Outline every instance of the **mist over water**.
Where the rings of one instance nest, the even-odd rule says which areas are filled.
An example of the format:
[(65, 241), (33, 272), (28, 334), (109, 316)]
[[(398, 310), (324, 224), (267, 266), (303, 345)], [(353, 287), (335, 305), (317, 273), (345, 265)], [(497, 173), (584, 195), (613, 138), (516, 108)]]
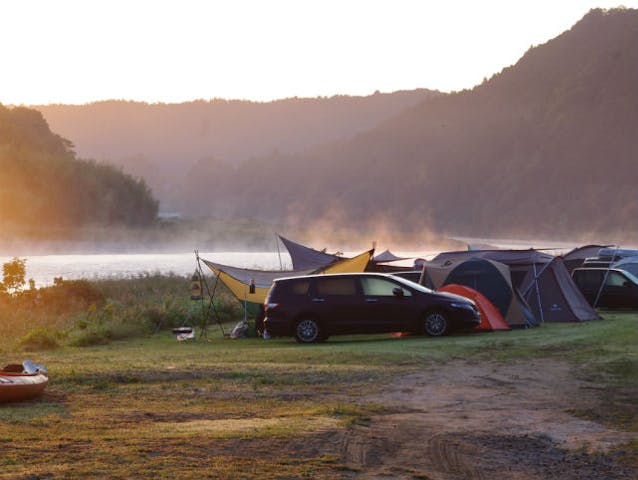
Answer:
[[(197, 266), (195, 253), (192, 251), (172, 253), (100, 253), (76, 254), (22, 255), (26, 260), (26, 279), (33, 279), (38, 287), (51, 285), (56, 277), (61, 277), (66, 280), (83, 279), (124, 278), (148, 274), (174, 274), (182, 276), (192, 274)], [(244, 268), (268, 270), (292, 270), (292, 264), (289, 254), (282, 246), (278, 251), (274, 249), (270, 251), (208, 251), (199, 253), (201, 258), (222, 264)], [(579, 242), (561, 242), (541, 240), (501, 239), (455, 237), (456, 250), (463, 250), (469, 245), (484, 247), (523, 249), (532, 248), (543, 249), (551, 254), (562, 254), (579, 245)], [(429, 259), (442, 251), (451, 250), (440, 246), (427, 249), (419, 248), (404, 248), (396, 250), (381, 244), (376, 246), (377, 255), (388, 247), (395, 255), (410, 258), (397, 264), (408, 268), (412, 266), (414, 258), (419, 257)], [(346, 251), (342, 254), (347, 257), (361, 253), (363, 248), (356, 251)], [(0, 263), (9, 262), (13, 256), (0, 256)], [(209, 274), (208, 270), (204, 265), (204, 273)]]
[[(197, 265), (195, 253), (147, 254), (95, 254), (29, 255), (20, 258), (26, 258), (26, 279), (33, 279), (38, 287), (51, 285), (56, 277), (61, 277), (66, 280), (84, 279), (125, 278), (140, 275), (158, 273), (162, 274), (191, 275), (195, 270)], [(200, 252), (201, 258), (223, 264), (253, 269), (281, 270), (291, 268), (290, 256), (285, 252), (281, 252), (281, 261), (277, 252)], [(5, 263), (12, 258), (2, 256), (0, 262)], [(211, 273), (204, 265), (204, 274)]]

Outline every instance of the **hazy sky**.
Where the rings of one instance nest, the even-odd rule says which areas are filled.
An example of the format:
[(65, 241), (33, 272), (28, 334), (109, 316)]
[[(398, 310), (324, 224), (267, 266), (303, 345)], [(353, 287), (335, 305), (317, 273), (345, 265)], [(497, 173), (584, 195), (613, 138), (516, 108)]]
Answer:
[(0, 0), (0, 47), (1, 51), (0, 104), (81, 103), (105, 99), (128, 99), (155, 102), (178, 102), (201, 98), (227, 98), (265, 100), (295, 96), (365, 95), (402, 89), (427, 88), (449, 91), (467, 89), (518, 60), (530, 46), (544, 43), (573, 26), (590, 8), (624, 6), (638, 8), (638, 0), (384, 0), (40, 0)]

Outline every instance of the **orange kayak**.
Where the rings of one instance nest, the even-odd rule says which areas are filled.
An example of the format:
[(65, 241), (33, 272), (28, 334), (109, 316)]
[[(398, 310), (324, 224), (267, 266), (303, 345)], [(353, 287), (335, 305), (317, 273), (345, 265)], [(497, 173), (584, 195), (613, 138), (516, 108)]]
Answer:
[(8, 402), (24, 400), (40, 395), (48, 384), (48, 377), (42, 372), (36, 372), (30, 373), (23, 371), (10, 371), (17, 370), (14, 365), (10, 365), (0, 370), (0, 402)]

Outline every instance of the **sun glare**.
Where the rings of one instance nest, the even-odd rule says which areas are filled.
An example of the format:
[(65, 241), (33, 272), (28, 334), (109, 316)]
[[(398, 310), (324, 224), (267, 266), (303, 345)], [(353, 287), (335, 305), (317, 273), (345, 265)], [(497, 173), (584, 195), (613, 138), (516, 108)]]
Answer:
[[(375, 91), (427, 88), (449, 91), (470, 88), (518, 59), (530, 46), (546, 42), (577, 22), (591, 7), (614, 7), (616, 2), (587, 0), (560, 2), (546, 0), (521, 2), (501, 1), (459, 1), (455, 2), (403, 0), (392, 2), (355, 0), (346, 2), (332, 0), (304, 2), (290, 0), (260, 1), (97, 1), (65, 0), (54, 2), (29, 0), (22, 2), (1, 2), (0, 10), (3, 26), (0, 32), (5, 73), (0, 80), (0, 103), (14, 104), (82, 103), (103, 99), (130, 99), (148, 101), (178, 102), (198, 98), (229, 98), (265, 100), (295, 96), (367, 95)], [(624, 5), (638, 7), (638, 0)]]

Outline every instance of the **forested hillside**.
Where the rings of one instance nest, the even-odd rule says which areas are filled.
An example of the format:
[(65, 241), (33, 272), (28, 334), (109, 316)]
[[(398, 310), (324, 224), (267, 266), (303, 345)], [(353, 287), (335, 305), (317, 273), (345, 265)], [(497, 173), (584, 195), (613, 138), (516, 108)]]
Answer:
[(4, 235), (17, 233), (28, 236), (50, 235), (54, 229), (93, 225), (115, 225), (138, 226), (147, 225), (155, 219), (158, 206), (145, 183), (121, 172), (118, 168), (76, 158), (72, 144), (67, 140), (52, 132), (40, 112), (21, 107), (11, 109), (0, 105), (0, 224)]
[(383, 120), (425, 100), (443, 94), (427, 90), (416, 90), (373, 95), (365, 97), (337, 96), (326, 98), (293, 98), (269, 102), (256, 102), (236, 100), (203, 100), (178, 104), (152, 104), (122, 101), (110, 101), (81, 105), (51, 105), (33, 107), (42, 112), (53, 130), (68, 138), (72, 139), (80, 156), (102, 160), (120, 166), (128, 173), (145, 178), (165, 207), (170, 209), (174, 199), (189, 195), (174, 181), (185, 176), (198, 177), (200, 167), (214, 174), (218, 167), (222, 170), (252, 158), (301, 152), (343, 138), (347, 138), (376, 126)]
[(187, 183), (200, 197), (183, 195), (181, 207), (211, 214), (232, 214), (307, 223), (322, 219), (353, 226), (382, 221), (405, 231), (428, 228), (460, 234), (483, 235), (538, 235), (573, 238), (590, 234), (598, 239), (638, 233), (638, 98), (638, 11), (621, 9), (607, 11), (593, 10), (568, 31), (544, 45), (530, 49), (515, 66), (509, 67), (474, 89), (432, 99), (414, 107), (371, 130), (321, 147), (291, 155), (275, 154), (243, 163), (237, 168), (200, 169)]

